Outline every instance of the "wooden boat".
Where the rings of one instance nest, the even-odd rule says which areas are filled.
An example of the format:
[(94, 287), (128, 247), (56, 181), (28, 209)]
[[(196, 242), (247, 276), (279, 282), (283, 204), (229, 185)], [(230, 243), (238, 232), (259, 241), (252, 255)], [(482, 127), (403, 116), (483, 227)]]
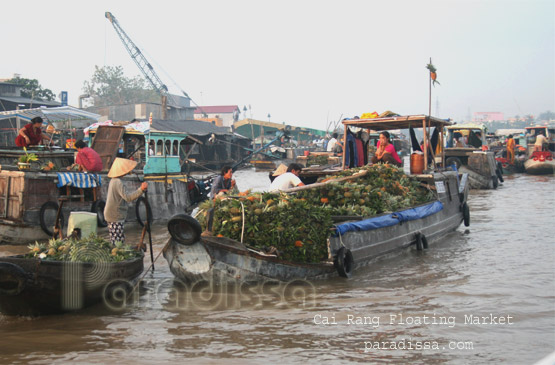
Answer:
[(524, 166), (526, 173), (536, 175), (555, 174), (555, 165), (554, 154), (549, 151), (534, 151), (528, 160), (525, 161)]
[[(458, 170), (469, 175), (469, 180), (470, 188), (475, 189), (496, 189), (501, 181), (503, 183), (502, 170), (495, 160), (495, 156), (493, 152), (489, 151), (486, 138), (486, 132), (484, 126), (467, 124), (468, 125), (452, 125), (447, 127), (447, 132), (445, 152), (446, 166), (455, 165)], [(455, 133), (460, 134), (466, 140), (464, 148), (455, 146)]]
[[(199, 223), (190, 216), (180, 215), (173, 217), (167, 225), (171, 236), (166, 245), (163, 252), (173, 274), (180, 280), (188, 281), (244, 282), (274, 280), (287, 281), (298, 279), (317, 279), (335, 275), (350, 277), (355, 268), (366, 264), (376, 257), (398, 250), (413, 246), (419, 249), (427, 248), (429, 243), (435, 242), (457, 228), (463, 221), (468, 227), (470, 220), (469, 209), (466, 202), (469, 190), (468, 175), (464, 174), (460, 176), (456, 171), (444, 170), (415, 176), (419, 180), (435, 188), (437, 200), (400, 211), (367, 218), (337, 217), (341, 222), (334, 226), (335, 234), (329, 237), (329, 251), (332, 259), (316, 264), (302, 264), (285, 261), (276, 256), (253, 250), (242, 243), (225, 237), (215, 237), (206, 233), (200, 234), (201, 229)], [(381, 118), (370, 120), (344, 121), (346, 128), (351, 125), (377, 130), (406, 128), (410, 125), (422, 124), (425, 129), (428, 124), (440, 128), (450, 123), (440, 119), (423, 116), (411, 116), (399, 118)], [(289, 189), (286, 193), (292, 193), (311, 186)]]
[[(147, 209), (151, 210), (153, 220), (166, 221), (172, 216), (192, 208), (194, 204), (206, 198), (211, 182), (192, 178), (181, 171), (180, 150), (191, 148), (197, 141), (184, 133), (152, 131), (146, 134), (139, 131), (130, 131), (121, 126), (102, 126), (92, 132), (92, 147), (98, 152), (104, 162), (104, 171), (97, 174), (69, 172), (65, 169), (73, 162), (74, 150), (12, 150), (0, 150), (0, 161), (2, 168), (0, 175), (0, 243), (25, 244), (39, 240), (45, 240), (53, 236), (54, 232), (53, 228), (58, 209), (61, 205), (61, 221), (66, 223), (71, 211), (85, 211), (97, 213), (99, 227), (106, 227), (103, 214), (109, 179), (107, 174), (112, 162), (119, 152), (119, 146), (123, 145), (124, 157), (132, 157), (139, 162), (136, 173), (128, 175), (123, 178), (127, 190), (137, 189), (143, 180), (149, 182), (149, 207), (143, 196), (128, 206), (127, 222), (137, 222), (142, 225), (147, 216)], [(56, 167), (57, 172), (41, 170), (38, 164), (27, 170), (20, 170), (12, 164), (16, 157), (28, 152), (37, 154), (40, 162), (45, 163), (50, 160)], [(144, 153), (152, 145), (152, 154)]]
[(122, 290), (128, 292), (132, 289), (143, 270), (143, 257), (115, 263), (90, 263), (51, 261), (36, 259), (29, 259), (19, 255), (0, 258), (0, 312), (11, 315), (30, 315), (58, 313), (78, 310), (102, 301), (111, 309), (122, 309)]

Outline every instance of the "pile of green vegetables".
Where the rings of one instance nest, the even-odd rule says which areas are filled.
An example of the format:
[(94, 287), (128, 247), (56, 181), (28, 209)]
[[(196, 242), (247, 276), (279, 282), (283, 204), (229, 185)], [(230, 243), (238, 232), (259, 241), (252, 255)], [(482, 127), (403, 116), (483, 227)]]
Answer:
[[(294, 262), (315, 263), (328, 259), (327, 241), (333, 226), (332, 216), (351, 216), (370, 217), (381, 213), (397, 211), (435, 199), (433, 193), (398, 168), (390, 165), (378, 164), (355, 169), (346, 170), (321, 180), (328, 183), (294, 193), (254, 193), (246, 192), (234, 197), (224, 197), (204, 202), (201, 206), (201, 212), (198, 217), (203, 229), (207, 229), (208, 213), (212, 208), (214, 216), (212, 230), (212, 235), (227, 237), (244, 243), (249, 247), (266, 252), (273, 252), (277, 249), (278, 258)], [(337, 179), (354, 175), (361, 177), (338, 182)]]

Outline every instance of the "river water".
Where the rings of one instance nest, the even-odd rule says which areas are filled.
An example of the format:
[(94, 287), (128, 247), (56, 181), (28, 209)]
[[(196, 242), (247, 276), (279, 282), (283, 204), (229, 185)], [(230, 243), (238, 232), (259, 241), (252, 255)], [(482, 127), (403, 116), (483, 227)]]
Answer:
[[(194, 363), (337, 363), (360, 362), (376, 363), (477, 364), (489, 363), (530, 364), (555, 351), (555, 176), (542, 177), (517, 174), (505, 178), (505, 183), (496, 190), (470, 191), (471, 226), (459, 229), (424, 251), (407, 250), (381, 259), (355, 272), (350, 280), (336, 278), (325, 282), (297, 283), (251, 287), (187, 287), (175, 282), (162, 255), (156, 260), (154, 272), (146, 271), (140, 295), (123, 309), (110, 311), (102, 304), (71, 314), (37, 317), (12, 317), (0, 315), (0, 363), (50, 364), (55, 363), (173, 363), (188, 360)], [(244, 170), (235, 174), (239, 188), (260, 190), (268, 187), (267, 173)], [(167, 239), (166, 227), (154, 227), (153, 233), (155, 258)], [(0, 246), (0, 256), (22, 252), (22, 247)], [(126, 231), (128, 243), (139, 237), (138, 229)], [(145, 270), (150, 266), (148, 255), (145, 259)]]

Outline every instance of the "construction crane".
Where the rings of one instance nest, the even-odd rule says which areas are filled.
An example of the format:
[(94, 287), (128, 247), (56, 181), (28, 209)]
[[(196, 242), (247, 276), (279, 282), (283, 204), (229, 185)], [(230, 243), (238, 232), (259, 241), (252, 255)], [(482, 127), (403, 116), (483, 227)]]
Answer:
[[(162, 119), (166, 119), (167, 103), (167, 97), (172, 98), (167, 87), (156, 73), (151, 65), (147, 60), (140, 50), (121, 27), (119, 23), (113, 14), (109, 12), (105, 12), (105, 17), (110, 21), (129, 54), (144, 76), (156, 91), (160, 93), (162, 98)], [(181, 90), (185, 97), (191, 100), (185, 91)]]

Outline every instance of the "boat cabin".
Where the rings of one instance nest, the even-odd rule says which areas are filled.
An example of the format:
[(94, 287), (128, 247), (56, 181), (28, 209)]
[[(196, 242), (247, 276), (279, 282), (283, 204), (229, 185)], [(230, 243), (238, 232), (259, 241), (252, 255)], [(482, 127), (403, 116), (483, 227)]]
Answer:
[(446, 128), (447, 132), (446, 141), (446, 148), (466, 148), (476, 150), (482, 150), (482, 147), (488, 145), (487, 141), (486, 128), (482, 125), (452, 125)]
[(534, 143), (535, 145), (537, 135), (543, 132), (544, 136), (548, 139), (548, 150), (555, 153), (555, 126), (541, 126), (537, 125), (532, 127), (525, 127), (525, 138), (527, 145), (527, 155), (530, 156), (534, 151)]
[[(443, 129), (452, 125), (449, 121), (434, 117), (422, 115), (411, 115), (407, 116), (396, 116), (380, 118), (366, 119), (350, 119), (342, 121), (345, 128), (343, 140), (344, 149), (343, 158), (343, 169), (350, 168), (350, 160), (346, 156), (352, 152), (352, 141), (349, 141), (350, 137), (362, 130), (367, 132), (374, 131), (378, 132), (405, 129), (410, 129), (412, 138), (415, 129), (421, 129), (423, 136), (423, 152), (422, 154), (423, 166), (429, 166), (432, 164), (436, 167), (441, 166), (445, 166), (445, 157), (441, 148), (437, 149), (435, 147), (439, 141), (439, 146), (443, 146)], [(435, 156), (437, 150), (441, 151), (438, 156)], [(434, 133), (429, 129), (435, 128)], [(428, 170), (425, 167), (421, 170)], [(418, 171), (419, 174), (424, 171)], [(413, 172), (417, 173), (415, 169)]]

